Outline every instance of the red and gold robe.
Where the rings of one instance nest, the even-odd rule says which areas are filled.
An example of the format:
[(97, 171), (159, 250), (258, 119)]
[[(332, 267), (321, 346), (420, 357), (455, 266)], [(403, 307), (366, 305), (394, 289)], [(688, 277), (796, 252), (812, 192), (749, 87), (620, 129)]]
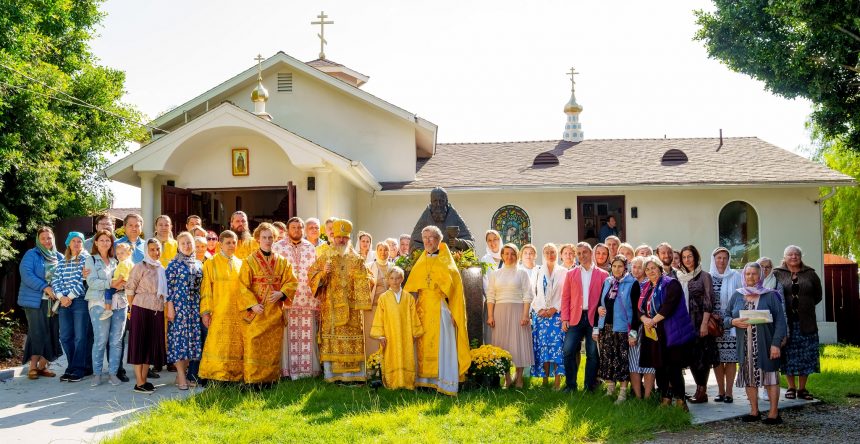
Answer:
[[(295, 294), (298, 283), (288, 260), (274, 252), (267, 256), (259, 249), (244, 259), (239, 275), (239, 280), (241, 284), (238, 309), (246, 311), (245, 319), (242, 323), (244, 375), (245, 383), (275, 382), (280, 378), (280, 360), (284, 326), (283, 301), (272, 302), (267, 301), (272, 291), (281, 291), (289, 301)], [(263, 304), (264, 312), (254, 316), (247, 310), (258, 304)]]

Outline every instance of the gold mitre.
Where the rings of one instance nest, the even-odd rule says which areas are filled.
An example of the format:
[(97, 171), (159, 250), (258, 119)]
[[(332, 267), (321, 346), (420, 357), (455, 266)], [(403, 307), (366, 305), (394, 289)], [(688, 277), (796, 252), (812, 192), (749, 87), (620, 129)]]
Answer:
[(348, 220), (342, 219), (338, 219), (332, 223), (333, 236), (338, 237), (349, 237), (353, 228), (352, 223)]

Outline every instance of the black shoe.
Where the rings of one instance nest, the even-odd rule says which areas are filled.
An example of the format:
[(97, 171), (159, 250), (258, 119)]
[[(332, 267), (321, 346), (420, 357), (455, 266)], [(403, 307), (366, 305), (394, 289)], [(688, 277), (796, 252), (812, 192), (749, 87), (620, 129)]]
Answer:
[(779, 415), (775, 418), (770, 418), (768, 417), (763, 420), (763, 423), (769, 425), (778, 425), (783, 423), (783, 419)]
[(155, 389), (148, 388), (145, 384), (141, 386), (135, 385), (133, 391), (138, 393), (149, 394), (153, 393)]
[(147, 376), (147, 378), (156, 379), (160, 378), (160, 376), (157, 372), (150, 368), (148, 371)]
[(724, 403), (731, 404), (729, 403), (733, 403), (733, 397), (729, 396), (725, 396), (724, 401)]
[(68, 382), (80, 382), (83, 378), (80, 376), (72, 375), (68, 375), (68, 378), (65, 380)]
[(156, 390), (154, 386), (150, 382), (146, 382), (141, 386), (145, 389), (151, 392), (155, 391)]
[(756, 422), (761, 420), (761, 418), (760, 414), (756, 415), (747, 414), (742, 417), (742, 421), (747, 423), (752, 422)]
[(71, 377), (71, 375), (67, 373), (65, 373), (58, 379), (62, 382), (68, 382)]
[(125, 382), (129, 382), (129, 378), (127, 376), (125, 372), (117, 372), (116, 376), (120, 381)]
[(714, 402), (720, 403), (721, 402), (725, 402), (725, 396), (723, 395), (719, 395), (714, 398)]

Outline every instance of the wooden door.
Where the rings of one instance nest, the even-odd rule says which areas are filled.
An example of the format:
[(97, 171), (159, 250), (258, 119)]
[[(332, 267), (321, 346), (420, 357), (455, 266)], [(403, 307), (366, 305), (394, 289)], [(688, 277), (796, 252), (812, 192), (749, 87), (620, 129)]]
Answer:
[(191, 206), (192, 194), (189, 190), (165, 185), (162, 188), (161, 213), (170, 217), (172, 221), (174, 236), (185, 229), (185, 223), (187, 218), (191, 213)]
[(857, 321), (860, 317), (860, 291), (858, 291), (858, 264), (825, 264), (824, 269), (824, 293), (826, 313), (826, 321), (837, 323), (837, 338), (839, 342), (860, 345), (860, 325)]

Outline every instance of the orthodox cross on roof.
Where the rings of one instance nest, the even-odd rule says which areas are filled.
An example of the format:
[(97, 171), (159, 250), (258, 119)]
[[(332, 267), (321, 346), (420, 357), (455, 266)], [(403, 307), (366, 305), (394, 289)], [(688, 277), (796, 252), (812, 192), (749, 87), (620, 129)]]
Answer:
[(572, 88), (572, 92), (573, 91), (575, 83), (575, 81), (574, 76), (580, 73), (576, 72), (574, 67), (571, 67), (570, 71), (566, 74), (570, 76), (571, 80)]
[(319, 16), (318, 14), (319, 21), (314, 21), (310, 23), (313, 25), (320, 25), (320, 32), (318, 36), (320, 40), (320, 48), (319, 59), (325, 59), (324, 46), (327, 42), (324, 36), (324, 26), (327, 24), (332, 24), (335, 22), (324, 20), (329, 17), (322, 10)]
[(258, 62), (258, 79), (261, 79), (261, 71), (262, 73), (261, 62), (266, 59), (260, 54), (258, 54), (258, 55), (254, 60)]

